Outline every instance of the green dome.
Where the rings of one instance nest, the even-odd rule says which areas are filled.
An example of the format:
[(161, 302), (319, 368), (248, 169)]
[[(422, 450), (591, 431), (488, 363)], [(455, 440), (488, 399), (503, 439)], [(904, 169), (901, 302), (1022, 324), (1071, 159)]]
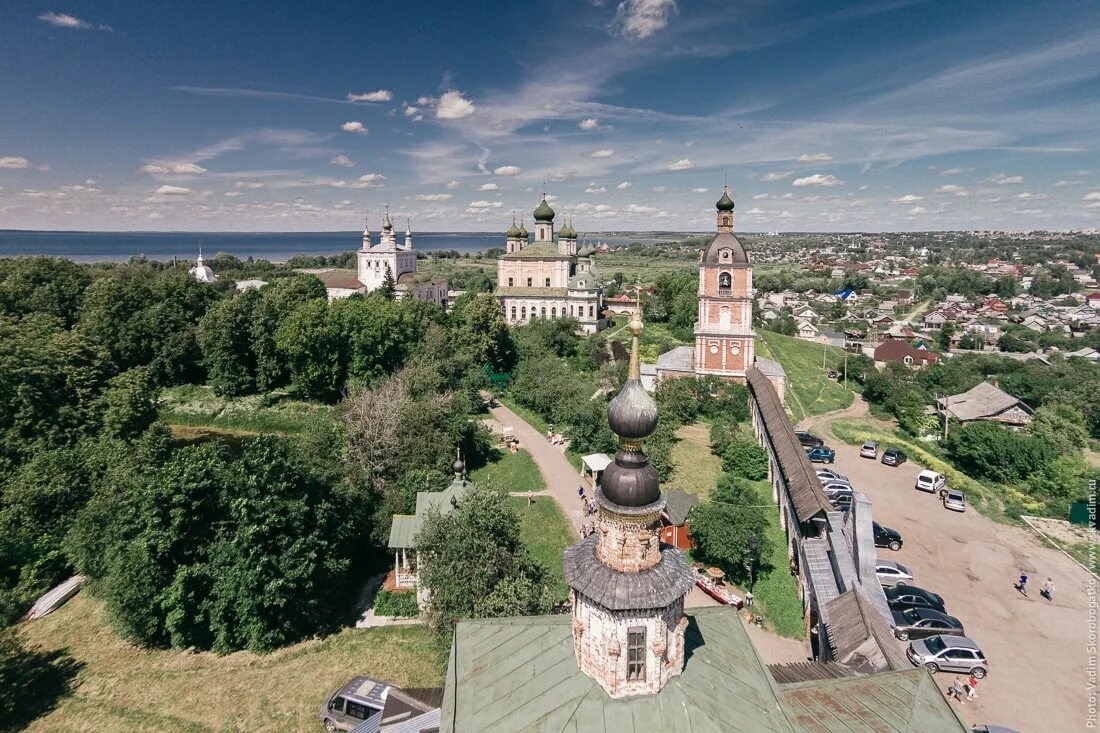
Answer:
[(534, 220), (542, 222), (549, 222), (554, 220), (555, 213), (546, 200), (545, 194), (544, 193), (542, 200), (533, 212)]
[(521, 237), (521, 231), (516, 225), (514, 219), (506, 234), (509, 239)]
[(559, 238), (572, 239), (577, 239), (577, 232), (572, 228), (571, 224), (567, 222), (559, 232)]
[(722, 196), (716, 204), (716, 209), (720, 211), (733, 211), (735, 207), (734, 201), (729, 197), (727, 188), (724, 185)]

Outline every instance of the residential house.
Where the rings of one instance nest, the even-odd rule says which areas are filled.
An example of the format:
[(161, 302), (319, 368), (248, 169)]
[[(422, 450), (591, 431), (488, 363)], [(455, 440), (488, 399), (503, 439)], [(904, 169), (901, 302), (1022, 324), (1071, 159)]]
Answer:
[(948, 319), (942, 310), (937, 309), (925, 313), (922, 320), (924, 326), (928, 328), (942, 328), (943, 325)]
[(913, 297), (912, 291), (908, 289), (899, 289), (895, 291), (894, 297), (900, 304), (907, 304), (912, 301)]
[(660, 515), (661, 529), (660, 539), (662, 543), (687, 551), (693, 548), (688, 523), (688, 515), (691, 509), (700, 501), (699, 497), (682, 489), (675, 488), (664, 493), (666, 504)]
[(941, 358), (939, 354), (925, 349), (916, 348), (905, 340), (895, 338), (886, 340), (874, 349), (873, 358), (877, 367), (881, 368), (889, 363), (901, 363), (913, 368), (922, 368), (936, 363)]
[(817, 338), (821, 331), (811, 322), (807, 320), (802, 320), (797, 322), (796, 327), (796, 334), (799, 338), (807, 340), (813, 340)]
[(812, 308), (808, 306), (803, 306), (794, 310), (793, 315), (796, 319), (815, 320), (821, 316)]
[(966, 423), (980, 420), (996, 422), (1015, 427), (1028, 425), (1032, 422), (1033, 410), (1028, 405), (1018, 398), (1000, 389), (998, 383), (982, 382), (973, 388), (963, 393), (938, 399), (939, 406), (951, 417), (962, 423)]

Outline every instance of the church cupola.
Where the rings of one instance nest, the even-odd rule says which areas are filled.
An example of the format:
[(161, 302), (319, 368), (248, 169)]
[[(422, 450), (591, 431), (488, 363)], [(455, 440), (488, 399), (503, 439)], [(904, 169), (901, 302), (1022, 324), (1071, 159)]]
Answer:
[(554, 211), (548, 204), (545, 191), (543, 193), (541, 203), (535, 208), (533, 214), (535, 221), (535, 242), (552, 242), (554, 234), (554, 227), (553, 223), (555, 215)]
[(523, 241), (523, 245), (527, 243), (530, 235), (528, 231), (525, 226), (524, 220), (521, 216), (521, 219), (519, 229), (519, 233), (520, 237)]
[(568, 219), (565, 224), (558, 232), (559, 250), (560, 254), (572, 256), (577, 254), (576, 241), (578, 235)]
[(365, 217), (364, 224), (364, 229), (362, 235), (362, 244), (361, 249), (365, 251), (371, 247), (371, 239), (370, 241), (371, 234), (369, 228), (369, 222)]
[(389, 249), (396, 249), (396, 239), (394, 226), (389, 213), (388, 205), (386, 205), (383, 220), (383, 224), (380, 239), (380, 245)]
[(564, 551), (565, 578), (571, 589), (574, 647), (579, 669), (601, 685), (611, 699), (658, 693), (671, 678), (680, 674), (684, 667), (685, 596), (694, 584), (694, 575), (682, 551), (660, 545), (660, 517), (665, 505), (656, 473), (643, 449), (643, 440), (657, 428), (658, 407), (640, 383), (640, 336), (644, 326), (636, 310), (628, 326), (633, 336), (628, 380), (608, 408), (608, 423), (620, 439), (614, 463), (604, 471), (597, 494), (598, 527), (595, 533)]
[(407, 218), (407, 227), (405, 232), (404, 241), (404, 249), (409, 250), (413, 250), (413, 244), (411, 228), (411, 221)]
[(716, 202), (717, 218), (717, 231), (720, 233), (732, 233), (733, 229), (733, 221), (735, 204), (728, 193), (728, 187), (724, 184), (722, 197)]
[(506, 233), (506, 253), (512, 253), (520, 251), (526, 237), (517, 226), (513, 216), (512, 223)]

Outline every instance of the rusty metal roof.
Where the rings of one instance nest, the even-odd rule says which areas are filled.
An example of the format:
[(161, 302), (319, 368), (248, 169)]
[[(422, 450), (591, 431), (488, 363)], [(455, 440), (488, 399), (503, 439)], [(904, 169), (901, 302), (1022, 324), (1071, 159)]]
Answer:
[(834, 658), (859, 672), (866, 673), (890, 670), (896, 671), (910, 669), (911, 665), (894, 636), (889, 625), (862, 588), (854, 588), (825, 604), (823, 615), (827, 623), (823, 624)]

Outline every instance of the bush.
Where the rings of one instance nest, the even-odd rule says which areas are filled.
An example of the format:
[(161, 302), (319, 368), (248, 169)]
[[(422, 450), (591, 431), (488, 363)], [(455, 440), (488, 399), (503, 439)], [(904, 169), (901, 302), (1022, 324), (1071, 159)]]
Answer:
[(414, 617), (420, 615), (415, 591), (392, 591), (380, 589), (375, 599), (374, 610), (376, 615), (387, 617)]
[(753, 441), (743, 440), (733, 440), (726, 448), (722, 455), (723, 470), (751, 481), (766, 479), (768, 470), (768, 460), (767, 455), (763, 448)]

